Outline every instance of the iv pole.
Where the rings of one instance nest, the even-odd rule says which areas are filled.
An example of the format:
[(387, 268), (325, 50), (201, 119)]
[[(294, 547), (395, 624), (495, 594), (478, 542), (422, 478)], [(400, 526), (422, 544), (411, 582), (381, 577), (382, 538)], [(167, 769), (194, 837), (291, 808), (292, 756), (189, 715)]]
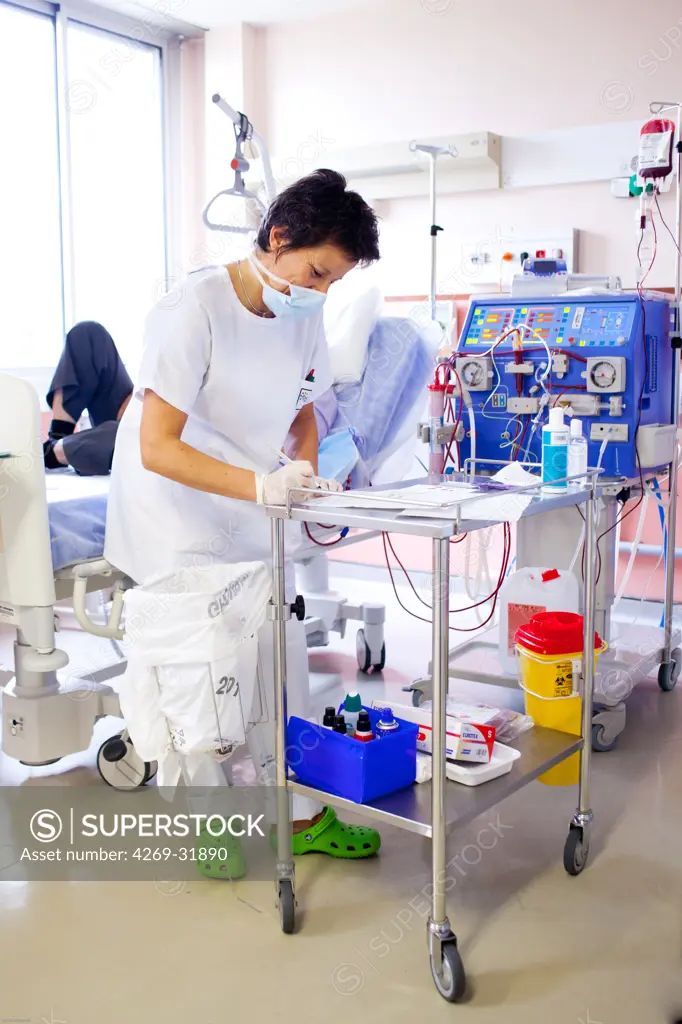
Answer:
[(673, 457), (669, 470), (669, 500), (667, 512), (667, 549), (665, 571), (664, 641), (657, 681), (663, 690), (670, 690), (675, 686), (682, 662), (679, 648), (672, 650), (672, 627), (674, 603), (676, 519), (677, 507), (677, 468), (679, 460), (679, 445), (677, 435), (680, 411), (680, 382), (682, 338), (681, 333), (681, 260), (680, 251), (682, 240), (682, 102), (651, 102), (649, 109), (652, 114), (657, 115), (669, 110), (675, 110), (677, 114), (676, 168), (677, 178), (676, 186), (675, 271), (674, 314), (675, 329), (671, 341), (673, 352), (673, 379), (672, 420), (676, 428)]
[(412, 152), (424, 153), (429, 157), (431, 224), (430, 228), (431, 244), (431, 268), (429, 297), (430, 301), (430, 321), (436, 321), (437, 277), (436, 269), (437, 251), (437, 234), (444, 229), (436, 224), (436, 165), (438, 157), (442, 155), (457, 156), (457, 152), (454, 146), (441, 147), (424, 144), (413, 141), (409, 147)]

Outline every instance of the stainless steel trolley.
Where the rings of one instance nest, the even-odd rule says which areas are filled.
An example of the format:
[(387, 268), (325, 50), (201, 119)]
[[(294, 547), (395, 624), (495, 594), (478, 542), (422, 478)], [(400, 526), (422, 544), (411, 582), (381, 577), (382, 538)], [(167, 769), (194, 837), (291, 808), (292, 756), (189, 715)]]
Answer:
[[(452, 783), (446, 786), (445, 728), (448, 669), (450, 539), (460, 533), (480, 529), (491, 524), (466, 520), (466, 499), (452, 506), (452, 519), (408, 518), (384, 509), (330, 508), (310, 500), (311, 494), (290, 494), (287, 506), (267, 508), (272, 521), (273, 591), (271, 610), (274, 632), (274, 654), (278, 831), (276, 889), (282, 929), (286, 933), (294, 932), (296, 907), (288, 793), (298, 792), (432, 839), (432, 901), (427, 933), (431, 969), (436, 988), (448, 1002), (461, 1000), (467, 980), (446, 908), (446, 837), (574, 753), (580, 750), (580, 774), (578, 803), (564, 847), (564, 867), (571, 876), (581, 873), (587, 861), (593, 815), (590, 805), (589, 785), (594, 672), (596, 501), (598, 495), (597, 478), (591, 474), (586, 489), (551, 495), (537, 487), (505, 487), (491, 484), (489, 479), (455, 475), (445, 481), (473, 483), (481, 496), (492, 492), (510, 496), (525, 492), (532, 496), (523, 516), (550, 512), (567, 505), (584, 505), (586, 522), (586, 566), (584, 586), (584, 640), (582, 666), (582, 736), (578, 737), (536, 727), (517, 742), (521, 754), (510, 774), (473, 789)], [(302, 609), (287, 602), (285, 591), (284, 519), (430, 537), (433, 551), (432, 597), (433, 733), (432, 783), (418, 784), (367, 804), (355, 803), (303, 785), (290, 776), (286, 764), (286, 621)]]
[[(605, 752), (614, 749), (626, 725), (626, 700), (635, 685), (657, 666), (659, 687), (666, 692), (675, 688), (682, 663), (682, 632), (673, 623), (674, 604), (668, 604), (667, 582), (663, 621), (660, 627), (613, 621), (611, 617), (617, 561), (616, 505), (618, 495), (626, 488), (634, 495), (642, 493), (639, 481), (608, 478), (600, 474), (601, 519), (597, 524), (598, 565), (609, 567), (607, 571), (597, 572), (595, 609), (596, 631), (608, 644), (608, 651), (600, 658), (595, 678), (595, 700), (592, 723), (592, 745), (594, 751)], [(516, 674), (509, 675), (499, 660), (499, 626), (495, 624), (478, 631), (472, 638), (452, 646), (449, 655), (449, 674), (451, 679), (463, 679), (469, 682), (517, 688)], [(577, 540), (572, 531), (575, 519), (571, 520), (571, 508), (555, 518), (552, 529), (541, 533), (531, 524), (523, 523), (516, 536), (516, 565), (545, 565), (566, 570), (571, 563)], [(428, 673), (405, 688), (416, 707), (432, 696), (432, 681)], [(491, 472), (509, 463), (502, 459), (475, 458), (465, 460), (466, 473)], [(537, 469), (537, 463), (516, 462), (532, 471)]]

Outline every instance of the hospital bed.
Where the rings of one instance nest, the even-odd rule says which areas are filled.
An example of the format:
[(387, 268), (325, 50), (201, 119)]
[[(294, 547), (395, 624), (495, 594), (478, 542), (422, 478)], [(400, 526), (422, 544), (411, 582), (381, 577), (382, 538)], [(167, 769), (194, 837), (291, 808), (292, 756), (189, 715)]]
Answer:
[[(83, 673), (76, 679), (58, 681), (57, 672), (68, 665), (68, 655), (57, 646), (56, 633), (59, 627), (57, 603), (69, 598), (78, 623), (93, 634), (110, 638), (118, 637), (124, 592), (133, 583), (102, 558), (107, 481), (79, 479), (69, 472), (46, 477), (42, 457), (40, 406), (35, 392), (28, 382), (0, 373), (0, 622), (15, 629), (14, 672), (2, 692), (2, 749), (5, 754), (31, 766), (50, 764), (90, 745), (94, 723), (105, 715), (121, 716), (116, 692), (106, 682), (124, 670), (124, 661)], [(139, 761), (124, 729), (102, 743), (96, 760), (104, 780), (120, 788), (136, 787), (152, 776), (156, 766)], [(88, 595), (107, 590), (111, 607), (108, 622), (96, 623), (88, 613)]]
[[(42, 455), (40, 406), (35, 392), (28, 382), (0, 373), (0, 623), (15, 629), (14, 672), (1, 674), (2, 692), (2, 749), (5, 754), (30, 766), (45, 765), (89, 747), (95, 722), (106, 716), (121, 717), (117, 693), (109, 682), (125, 670), (125, 656), (119, 647), (111, 664), (57, 679), (70, 660), (57, 643), (57, 632), (72, 614), (81, 629), (115, 644), (124, 638), (120, 626), (124, 593), (134, 582), (102, 558), (109, 478), (80, 478), (69, 470), (45, 474)], [(433, 360), (418, 331), (409, 322), (380, 320), (369, 339), (367, 371), (359, 383), (339, 382), (318, 411), (321, 440), (321, 472), (336, 472), (357, 482), (374, 479), (388, 459), (394, 457), (409, 436), (416, 437), (415, 425), (421, 414), (420, 397)], [(305, 538), (295, 556), (309, 585), (306, 629), (313, 646), (327, 642), (330, 630), (343, 633), (349, 620), (360, 620), (364, 658), (377, 667), (382, 660), (384, 607), (376, 604), (353, 605), (329, 589), (325, 551)], [(119, 789), (136, 788), (152, 777), (157, 767), (138, 758), (125, 730), (119, 729), (101, 745), (96, 760), (102, 779)], [(412, 449), (408, 442), (406, 459), (409, 467)]]

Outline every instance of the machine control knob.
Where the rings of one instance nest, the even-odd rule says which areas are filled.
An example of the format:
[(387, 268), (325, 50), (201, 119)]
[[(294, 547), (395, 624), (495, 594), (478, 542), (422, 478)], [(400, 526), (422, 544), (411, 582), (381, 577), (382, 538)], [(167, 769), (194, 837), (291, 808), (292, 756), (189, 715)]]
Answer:
[(302, 595), (297, 595), (294, 603), (290, 605), (291, 612), (299, 622), (305, 620), (305, 602)]
[(621, 346), (626, 344), (626, 338), (622, 335), (617, 337), (616, 342), (617, 346)]

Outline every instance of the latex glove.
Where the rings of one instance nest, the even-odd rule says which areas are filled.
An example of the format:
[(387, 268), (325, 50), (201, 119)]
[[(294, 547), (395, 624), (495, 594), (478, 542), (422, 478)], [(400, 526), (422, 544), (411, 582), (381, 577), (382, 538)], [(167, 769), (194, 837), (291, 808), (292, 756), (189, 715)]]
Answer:
[(317, 477), (315, 479), (315, 486), (320, 490), (332, 492), (341, 492), (343, 489), (342, 485), (334, 479), (328, 479)]
[(266, 475), (256, 475), (256, 484), (257, 500), (258, 504), (275, 505), (286, 505), (288, 491), (295, 488), (313, 489), (316, 485), (314, 471), (312, 465), (306, 461), (294, 461)]

